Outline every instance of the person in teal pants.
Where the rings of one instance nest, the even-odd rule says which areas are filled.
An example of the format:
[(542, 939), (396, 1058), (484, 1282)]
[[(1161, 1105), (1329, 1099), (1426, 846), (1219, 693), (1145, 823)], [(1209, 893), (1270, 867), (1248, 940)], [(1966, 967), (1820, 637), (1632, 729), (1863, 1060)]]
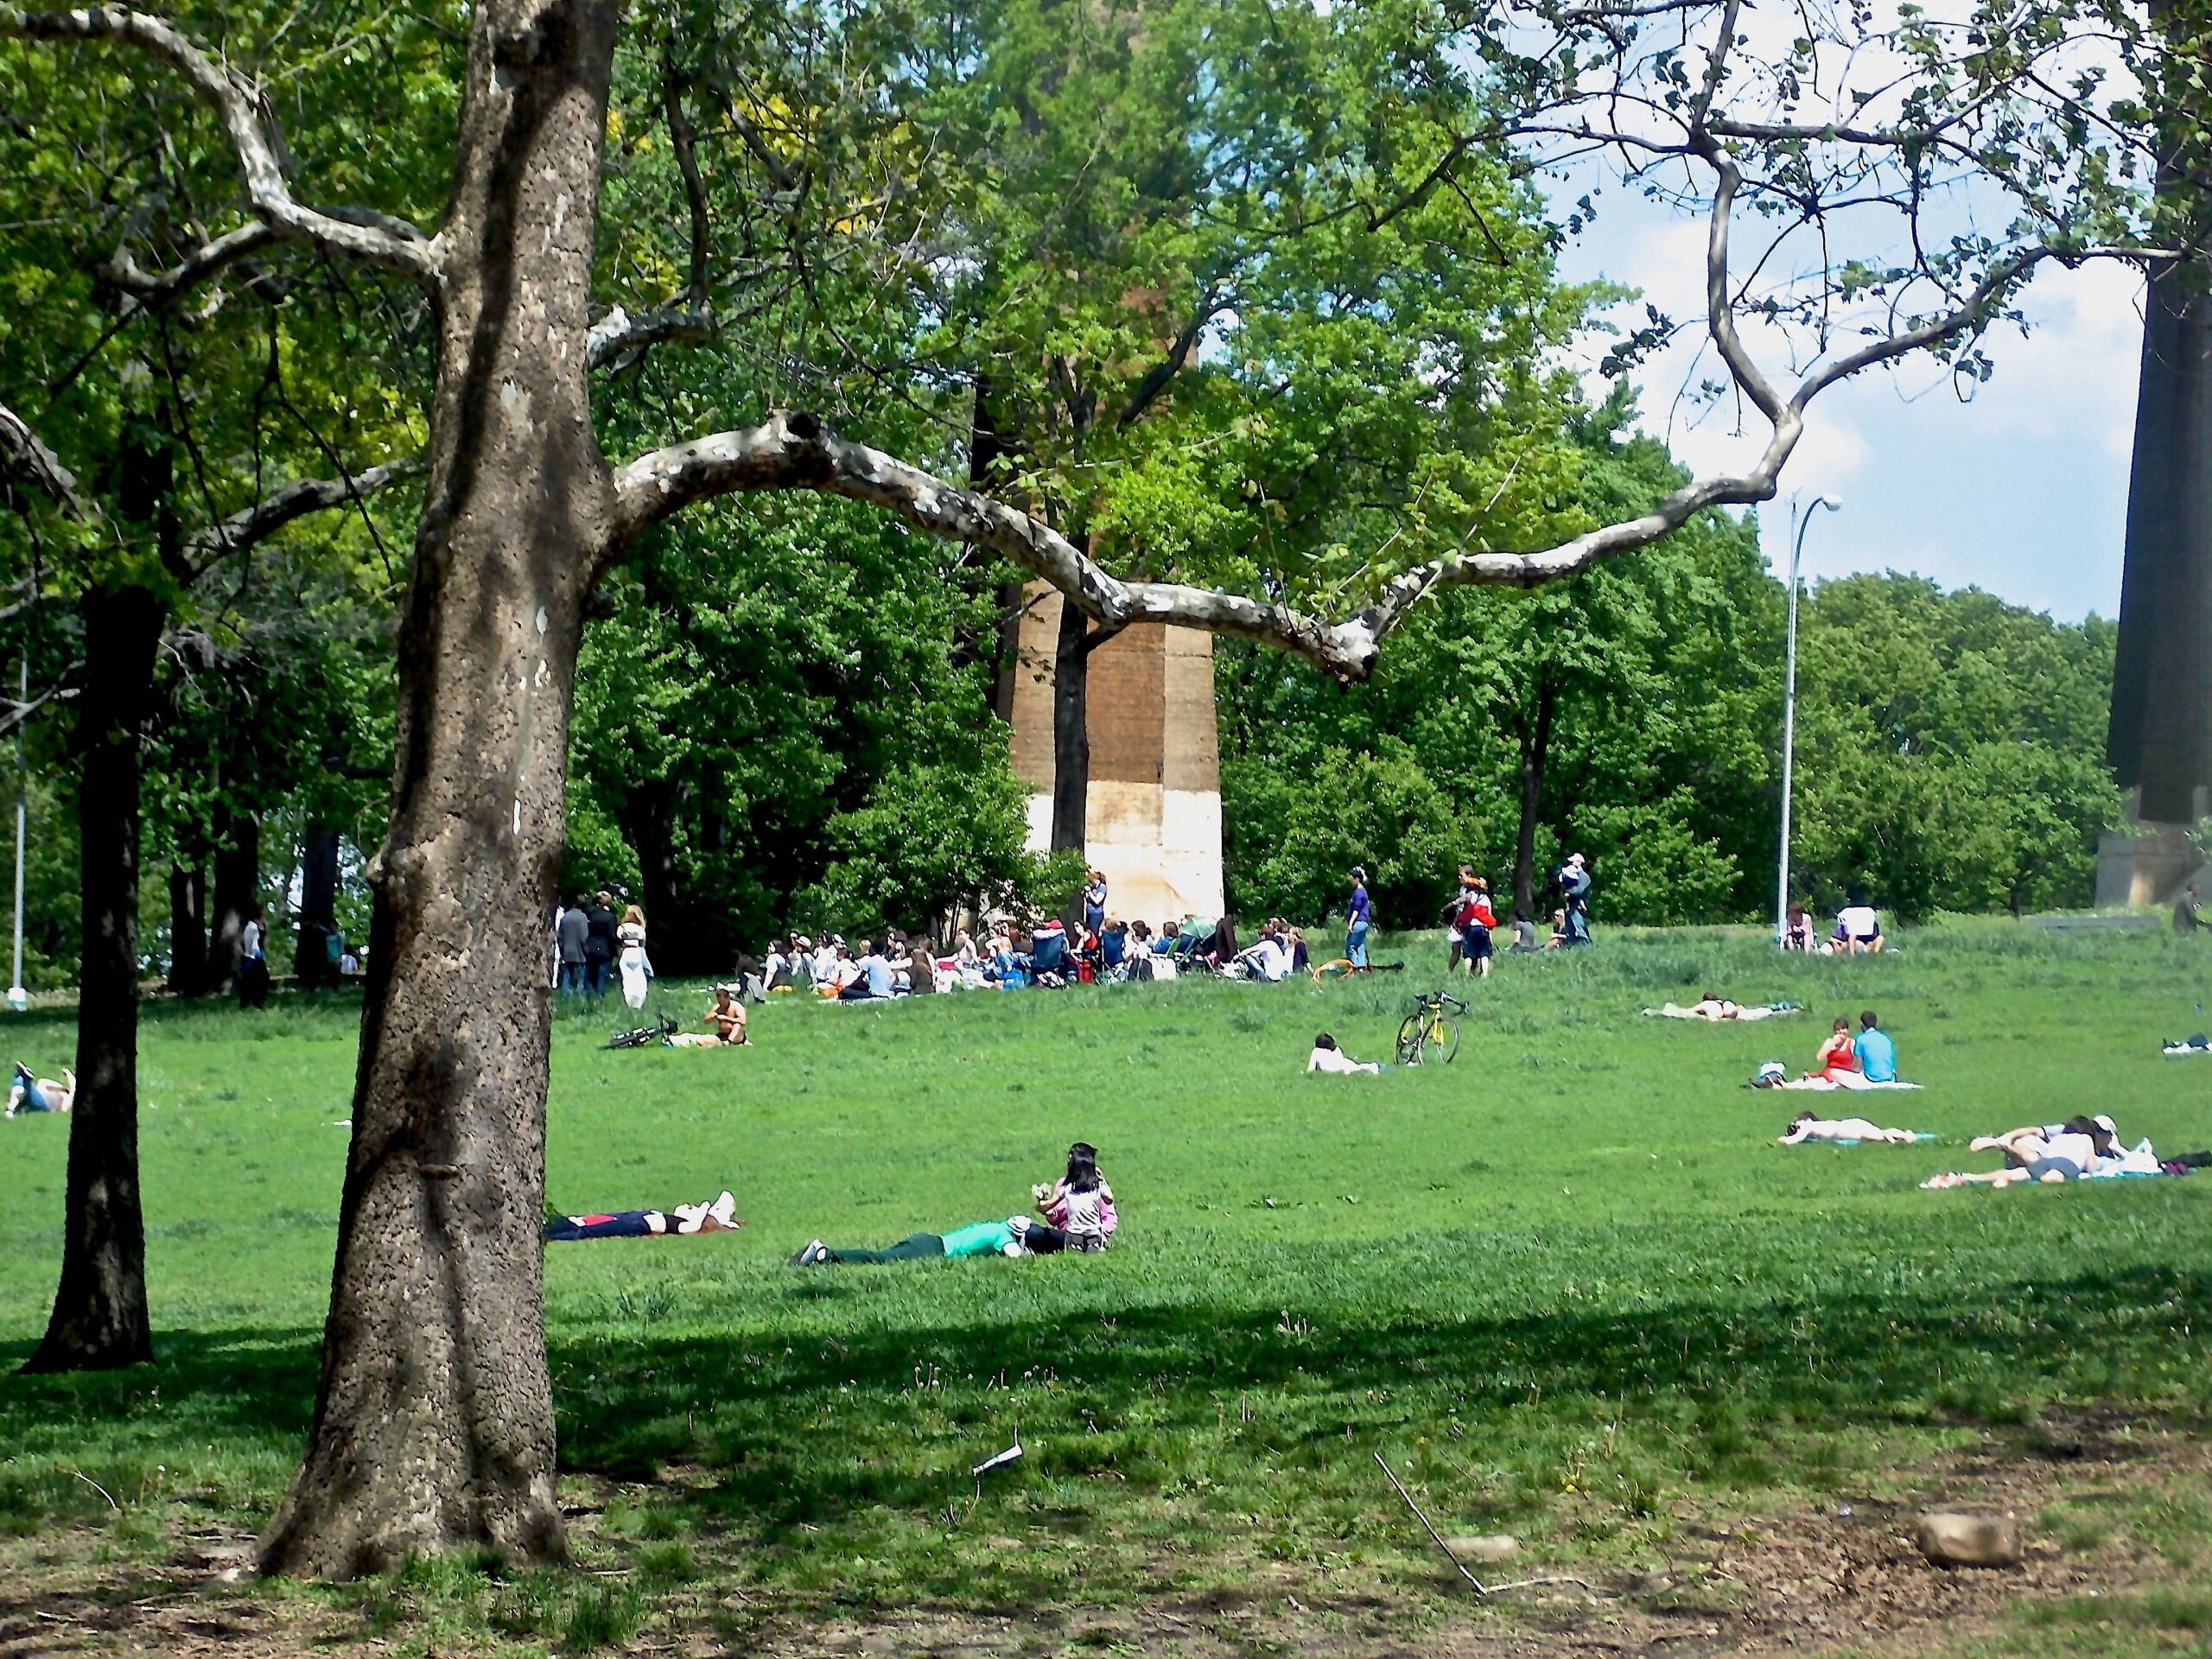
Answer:
[(993, 1255), (1018, 1255), (1060, 1252), (1067, 1247), (1068, 1235), (1029, 1217), (1014, 1217), (1003, 1221), (976, 1223), (944, 1234), (918, 1233), (883, 1249), (829, 1248), (819, 1239), (813, 1240), (791, 1259), (791, 1265), (843, 1264), (874, 1264), (923, 1259), (959, 1259)]

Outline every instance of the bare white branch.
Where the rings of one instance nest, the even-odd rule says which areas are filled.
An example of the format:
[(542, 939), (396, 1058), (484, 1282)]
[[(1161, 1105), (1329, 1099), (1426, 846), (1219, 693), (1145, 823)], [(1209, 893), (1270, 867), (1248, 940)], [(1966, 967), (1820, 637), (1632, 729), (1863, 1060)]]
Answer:
[(238, 156), (252, 209), (276, 235), (366, 261), (427, 284), (434, 284), (438, 272), (432, 242), (411, 224), (385, 215), (354, 210), (331, 212), (308, 207), (295, 200), (284, 173), (265, 98), (253, 83), (214, 61), (185, 34), (166, 20), (112, 3), (57, 13), (0, 10), (0, 35), (39, 41), (111, 41), (131, 45), (172, 66), (219, 115)]
[(121, 247), (99, 270), (99, 276), (129, 297), (125, 310), (159, 308), (230, 264), (279, 240), (278, 233), (266, 222), (257, 219), (207, 242), (168, 270), (148, 273)]

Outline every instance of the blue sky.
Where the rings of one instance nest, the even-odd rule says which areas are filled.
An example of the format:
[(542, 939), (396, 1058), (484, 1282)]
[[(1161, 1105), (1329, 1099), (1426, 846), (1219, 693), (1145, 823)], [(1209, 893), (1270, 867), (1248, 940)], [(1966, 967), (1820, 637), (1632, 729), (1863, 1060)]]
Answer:
[[(1991, 338), (1997, 374), (1964, 402), (1934, 364), (1922, 361), (1832, 389), (1814, 404), (1805, 439), (1782, 478), (1782, 497), (1762, 512), (1764, 548), (1778, 571), (1787, 567), (1791, 499), (1841, 493), (1843, 512), (1821, 515), (1807, 534), (1804, 569), (1811, 577), (1888, 569), (1928, 575), (1951, 588), (1972, 584), (2065, 620), (2117, 613), (2141, 318), (2141, 280), (2127, 269), (2108, 264), (2078, 272), (2047, 271), (2030, 288), (2026, 307), (2036, 327), (2024, 337), (2010, 326)], [(1600, 275), (1635, 286), (1677, 320), (1701, 312), (1704, 223), (1670, 216), (1627, 191), (1607, 191), (1597, 224), (1563, 256), (1562, 273), (1577, 281)], [(1701, 474), (1746, 456), (1766, 435), (1754, 414), (1738, 439), (1731, 404), (1700, 413), (1674, 404), (1691, 359), (1679, 348), (1642, 372), (1643, 425)], [(1709, 355), (1692, 383), (1717, 371)]]

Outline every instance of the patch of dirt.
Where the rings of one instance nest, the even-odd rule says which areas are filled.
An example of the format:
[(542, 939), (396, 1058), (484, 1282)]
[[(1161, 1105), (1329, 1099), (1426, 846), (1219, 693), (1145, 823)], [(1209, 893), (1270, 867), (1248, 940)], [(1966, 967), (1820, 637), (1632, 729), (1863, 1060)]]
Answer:
[[(1260, 1653), (1345, 1656), (1347, 1659), (1743, 1659), (1840, 1648), (1918, 1655), (1969, 1641), (2021, 1601), (2127, 1592), (2171, 1579), (2170, 1566), (2120, 1538), (2077, 1554), (2033, 1532), (2037, 1516), (2068, 1495), (2139, 1494), (2154, 1484), (2212, 1475), (2212, 1445), (2113, 1413), (2084, 1413), (1987, 1434), (1976, 1447), (1929, 1468), (1907, 1499), (1848, 1499), (1819, 1511), (1678, 1529), (1675, 1557), (1659, 1570), (1628, 1575), (1582, 1569), (1590, 1587), (1548, 1584), (1479, 1599), (1439, 1555), (1433, 1593), (1331, 1585), (1325, 1573), (1282, 1562), (1255, 1567), (1243, 1584), (1126, 1609), (1004, 1614), (924, 1613), (868, 1619), (788, 1619), (734, 1598), (649, 1630), (621, 1651), (702, 1659), (739, 1652), (774, 1659), (891, 1655), (947, 1659), (1095, 1652), (1240, 1659)], [(204, 1532), (179, 1541), (170, 1562), (153, 1570), (93, 1565), (82, 1539), (0, 1558), (0, 1657), (155, 1653), (182, 1659), (305, 1659), (333, 1651), (377, 1652), (390, 1643), (364, 1637), (361, 1616), (263, 1592), (249, 1578), (251, 1539)], [(2017, 1515), (2031, 1538), (2023, 1566), (2003, 1571), (1944, 1571), (1924, 1562), (1910, 1540), (1918, 1512), (1935, 1506)], [(1574, 1572), (1573, 1565), (1477, 1567), (1488, 1583)], [(473, 1649), (440, 1639), (435, 1651), (457, 1656)]]

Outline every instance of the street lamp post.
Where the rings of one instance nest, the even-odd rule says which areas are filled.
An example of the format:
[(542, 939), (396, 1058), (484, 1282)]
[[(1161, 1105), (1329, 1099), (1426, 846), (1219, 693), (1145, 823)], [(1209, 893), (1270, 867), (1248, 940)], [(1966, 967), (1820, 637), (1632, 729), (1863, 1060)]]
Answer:
[(1793, 543), (1789, 581), (1784, 727), (1782, 761), (1782, 795), (1777, 919), (1777, 945), (1786, 940), (1790, 874), (1795, 707), (1798, 629), (1799, 572), (1805, 532), (1814, 507), (1823, 507), (1831, 512), (1840, 510), (1841, 499), (1817, 495), (1801, 514)]

